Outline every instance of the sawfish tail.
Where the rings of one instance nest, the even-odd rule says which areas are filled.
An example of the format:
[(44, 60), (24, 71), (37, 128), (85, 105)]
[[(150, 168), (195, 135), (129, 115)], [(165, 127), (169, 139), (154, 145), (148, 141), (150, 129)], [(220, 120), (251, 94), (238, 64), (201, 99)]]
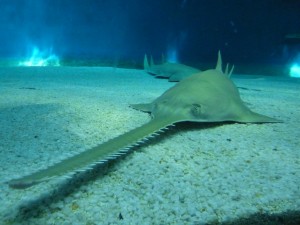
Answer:
[(117, 158), (122, 155), (125, 154), (133, 147), (143, 143), (152, 137), (159, 135), (159, 133), (163, 131), (173, 124), (174, 120), (172, 121), (167, 119), (163, 120), (158, 119), (154, 119), (150, 121), (150, 122), (119, 136), (90, 149), (66, 159), (45, 169), (41, 170), (29, 175), (16, 179), (9, 181), (8, 184), (11, 188), (20, 189), (24, 189), (53, 178), (61, 176), (69, 177), (78, 172), (90, 169), (92, 169), (95, 165), (107, 162), (108, 161)]

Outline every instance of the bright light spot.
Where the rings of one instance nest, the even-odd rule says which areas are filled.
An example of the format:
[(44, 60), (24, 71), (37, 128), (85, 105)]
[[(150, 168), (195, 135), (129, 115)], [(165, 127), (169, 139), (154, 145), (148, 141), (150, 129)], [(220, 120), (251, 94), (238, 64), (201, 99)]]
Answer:
[(291, 66), (290, 69), (290, 74), (289, 72), (290, 77), (293, 77), (300, 78), (300, 66), (299, 64), (295, 64)]
[(32, 51), (31, 57), (27, 60), (19, 62), (19, 66), (60, 66), (59, 58), (54, 54), (53, 54), (51, 50), (49, 51), (44, 52), (40, 51), (37, 47), (34, 47)]
[(178, 61), (178, 54), (176, 49), (174, 48), (169, 48), (167, 54), (167, 61), (173, 63), (177, 63)]

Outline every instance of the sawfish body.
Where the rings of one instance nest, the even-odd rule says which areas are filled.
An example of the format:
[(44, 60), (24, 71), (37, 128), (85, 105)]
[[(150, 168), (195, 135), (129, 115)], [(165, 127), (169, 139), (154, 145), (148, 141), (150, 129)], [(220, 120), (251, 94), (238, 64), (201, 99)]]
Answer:
[(161, 78), (168, 78), (168, 80), (172, 82), (176, 82), (180, 81), (189, 76), (193, 74), (201, 72), (202, 71), (198, 69), (193, 67), (178, 63), (162, 62), (164, 63), (155, 65), (151, 57), (150, 65), (147, 57), (145, 54), (144, 61), (144, 70), (148, 73)]
[(32, 186), (46, 180), (56, 177), (62, 176), (69, 177), (73, 174), (80, 171), (90, 169), (97, 164), (104, 163), (121, 155), (126, 153), (132, 147), (139, 144), (156, 135), (167, 127), (176, 123), (185, 121), (200, 122), (211, 122), (234, 121), (244, 123), (257, 123), (280, 122), (277, 120), (254, 112), (244, 105), (240, 97), (238, 90), (229, 77), (232, 71), (228, 73), (228, 68), (223, 74), (222, 69), (221, 55), (219, 54), (218, 62), (216, 69), (212, 69), (189, 76), (168, 90), (151, 103), (130, 105), (135, 109), (151, 113), (152, 119), (150, 122), (137, 128), (77, 155), (73, 156), (45, 169), (24, 177), (9, 181), (9, 187), (22, 189)]

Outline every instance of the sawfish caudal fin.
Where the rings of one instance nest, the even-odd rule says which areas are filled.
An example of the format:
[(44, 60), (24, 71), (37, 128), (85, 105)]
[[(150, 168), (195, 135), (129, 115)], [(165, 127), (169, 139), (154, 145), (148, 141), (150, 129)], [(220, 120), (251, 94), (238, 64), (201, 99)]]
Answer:
[(70, 177), (73, 174), (77, 172), (87, 170), (98, 164), (104, 163), (112, 159), (114, 159), (122, 155), (127, 153), (131, 148), (140, 144), (144, 142), (150, 138), (155, 136), (169, 126), (173, 125), (174, 121), (170, 120), (164, 120), (154, 119), (146, 124), (145, 124), (126, 133), (101, 144), (84, 152), (74, 156), (66, 159), (56, 164), (45, 169), (23, 177), (9, 181), (8, 183), (11, 188), (20, 189), (24, 189), (32, 186), (55, 177), (62, 176)]

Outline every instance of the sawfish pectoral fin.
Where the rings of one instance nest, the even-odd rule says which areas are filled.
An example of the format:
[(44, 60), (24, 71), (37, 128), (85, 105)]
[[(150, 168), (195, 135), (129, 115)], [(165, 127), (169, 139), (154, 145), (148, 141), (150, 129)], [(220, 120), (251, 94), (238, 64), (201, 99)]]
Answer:
[(132, 107), (134, 109), (139, 110), (145, 112), (149, 112), (149, 114), (152, 110), (152, 105), (151, 103), (147, 104), (147, 103), (145, 104), (131, 104), (130, 107)]

